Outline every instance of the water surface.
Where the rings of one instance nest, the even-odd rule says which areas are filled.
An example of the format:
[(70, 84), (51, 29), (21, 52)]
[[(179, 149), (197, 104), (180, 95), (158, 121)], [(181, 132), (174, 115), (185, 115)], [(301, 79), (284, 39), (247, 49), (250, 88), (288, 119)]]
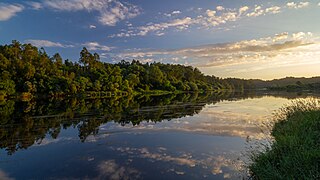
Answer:
[(245, 176), (245, 157), (248, 146), (247, 139), (263, 140), (265, 134), (261, 132), (261, 124), (271, 119), (273, 111), (296, 98), (304, 98), (312, 95), (285, 94), (272, 94), (261, 92), (246, 94), (188, 94), (170, 95), (155, 97), (130, 97), (107, 99), (81, 99), (43, 100), (24, 102), (9, 100), (1, 102), (0, 109), (1, 116), (0, 135), (0, 179), (239, 179)]

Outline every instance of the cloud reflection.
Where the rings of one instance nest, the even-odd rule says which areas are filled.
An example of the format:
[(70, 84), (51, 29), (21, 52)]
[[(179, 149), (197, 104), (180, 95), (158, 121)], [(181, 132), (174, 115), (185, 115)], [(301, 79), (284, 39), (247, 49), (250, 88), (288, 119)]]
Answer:
[(98, 170), (100, 174), (98, 178), (99, 179), (104, 179), (117, 180), (121, 179), (124, 180), (135, 179), (139, 179), (141, 174), (139, 171), (133, 168), (122, 166), (116, 163), (115, 160), (108, 160), (101, 162), (98, 166)]
[[(184, 168), (193, 168), (195, 167), (203, 169), (204, 171), (198, 173), (204, 173), (203, 176), (206, 177), (210, 175), (216, 175), (223, 174), (224, 178), (233, 178), (239, 175), (238, 172), (243, 171), (244, 164), (242, 160), (234, 160), (234, 155), (232, 151), (228, 152), (224, 152), (218, 155), (206, 154), (197, 154), (193, 152), (195, 154), (183, 152), (174, 152), (174, 154), (166, 148), (159, 148), (155, 151), (152, 152), (151, 150), (145, 147), (141, 148), (125, 147), (119, 147), (113, 149), (127, 155), (131, 158), (137, 158), (150, 160), (152, 162), (156, 162), (169, 163), (167, 172), (173, 172), (177, 175), (187, 175), (193, 172)], [(177, 153), (180, 155), (176, 155)]]
[(210, 105), (206, 105), (199, 114), (193, 116), (189, 116), (168, 121), (163, 121), (160, 123), (156, 123), (144, 121), (137, 126), (132, 126), (132, 124), (128, 124), (124, 126), (117, 124), (102, 125), (100, 128), (100, 134), (125, 133), (136, 133), (149, 130), (156, 131), (181, 131), (191, 133), (195, 133), (211, 135), (226, 136), (231, 136), (245, 138), (249, 137), (253, 139), (262, 139), (266, 138), (266, 133), (262, 131), (265, 130), (263, 124), (266, 123), (272, 119), (272, 113), (283, 105), (289, 102), (289, 100), (284, 98), (279, 98), (268, 96), (260, 98), (243, 100), (228, 102), (230, 101), (225, 101)]
[(0, 169), (0, 179), (3, 180), (16, 180), (13, 178), (9, 177), (9, 175), (7, 173)]

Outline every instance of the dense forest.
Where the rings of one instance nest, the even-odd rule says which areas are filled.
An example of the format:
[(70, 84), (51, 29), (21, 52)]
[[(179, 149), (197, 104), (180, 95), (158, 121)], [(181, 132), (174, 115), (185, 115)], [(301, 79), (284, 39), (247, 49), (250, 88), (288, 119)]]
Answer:
[(165, 92), (198, 91), (219, 91), (224, 90), (231, 91), (236, 90), (253, 89), (253, 84), (249, 81), (235, 78), (223, 79), (213, 76), (204, 75), (196, 68), (190, 66), (156, 63), (157, 62), (144, 64), (136, 60), (129, 62), (123, 60), (116, 64), (101, 62), (98, 54), (89, 52), (85, 47), (80, 53), (80, 57), (78, 61), (65, 60), (57, 53), (50, 57), (43, 48), (39, 49), (31, 44), (22, 44), (17, 41), (12, 41), (12, 44), (0, 46), (0, 94), (3, 96), (22, 94), (30, 96), (39, 94), (53, 96), (60, 96), (84, 94), (98, 97), (110, 94), (120, 94), (145, 93), (157, 91)]

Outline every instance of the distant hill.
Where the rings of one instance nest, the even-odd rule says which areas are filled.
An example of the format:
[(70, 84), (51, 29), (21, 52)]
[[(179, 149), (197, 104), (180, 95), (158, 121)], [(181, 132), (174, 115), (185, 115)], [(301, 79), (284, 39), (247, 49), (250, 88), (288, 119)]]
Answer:
[(279, 87), (283, 87), (291, 85), (302, 84), (309, 84), (320, 83), (320, 76), (315, 77), (308, 78), (302, 77), (289, 77), (278, 79), (263, 81), (265, 80), (256, 79), (252, 79), (251, 81), (255, 86), (258, 89), (262, 88)]

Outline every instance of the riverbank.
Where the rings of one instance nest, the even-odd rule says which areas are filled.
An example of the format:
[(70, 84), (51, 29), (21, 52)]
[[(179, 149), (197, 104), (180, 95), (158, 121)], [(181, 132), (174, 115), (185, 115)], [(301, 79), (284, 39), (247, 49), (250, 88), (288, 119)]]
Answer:
[(320, 100), (314, 99), (308, 99), (306, 100), (299, 100), (295, 101), (290, 105), (281, 109), (276, 116), (276, 122), (273, 127), (271, 134), (274, 138), (272, 145), (263, 152), (252, 155), (252, 163), (249, 168), (251, 172), (253, 179), (319, 179), (320, 177), (319, 165), (320, 159)]
[(87, 91), (80, 93), (74, 94), (70, 94), (61, 92), (61, 93), (39, 94), (33, 94), (28, 92), (24, 92), (16, 93), (13, 95), (8, 96), (0, 92), (0, 100), (13, 99), (24, 101), (30, 101), (33, 99), (40, 99), (51, 98), (55, 99), (68, 98), (72, 98), (93, 99), (118, 98), (132, 96), (160, 96), (172, 94), (194, 93), (206, 93), (213, 94), (211, 93), (229, 94), (233, 92), (235, 92), (225, 89), (222, 89), (218, 90), (210, 90), (206, 91), (202, 90), (196, 91), (182, 91), (178, 90), (172, 91), (159, 90), (137, 91), (129, 91), (131, 92), (123, 91)]

